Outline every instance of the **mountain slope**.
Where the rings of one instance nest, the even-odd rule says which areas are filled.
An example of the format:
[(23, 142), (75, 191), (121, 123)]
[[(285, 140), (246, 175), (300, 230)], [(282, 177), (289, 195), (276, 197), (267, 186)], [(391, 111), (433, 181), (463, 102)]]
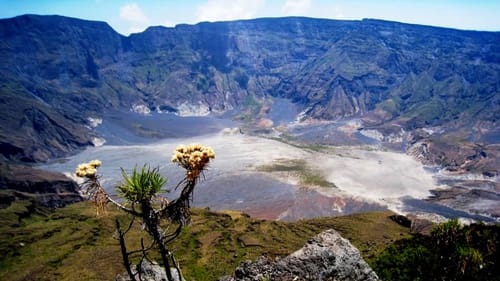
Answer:
[[(304, 110), (306, 118), (330, 120), (353, 117), (362, 118), (366, 127), (375, 128), (385, 133), (411, 132), (408, 147), (418, 152), (424, 144), (432, 153), (422, 156), (428, 162), (452, 165), (453, 160), (459, 166), (473, 156), (467, 149), (459, 159), (450, 160), (458, 154), (439, 144), (479, 146), (488, 155), (497, 156), (500, 136), (497, 120), (500, 115), (500, 33), (464, 31), (375, 20), (343, 21), (303, 18), (275, 18), (178, 26), (174, 28), (152, 27), (143, 32), (126, 37), (119, 35), (106, 24), (63, 17), (27, 15), (0, 21), (0, 107), (5, 114), (0, 122), (1, 152), (5, 158), (26, 161), (43, 161), (72, 151), (76, 148), (90, 144), (94, 135), (85, 125), (88, 117), (95, 117), (110, 109), (128, 110), (137, 105), (156, 110), (195, 114), (245, 108), (255, 100), (271, 96), (289, 98)], [(490, 157), (482, 169), (498, 174), (496, 157)], [(437, 133), (425, 134), (418, 130), (432, 126)]]
[[(247, 260), (253, 260), (262, 255), (272, 258), (285, 256), (302, 247), (308, 239), (325, 230), (333, 228), (360, 250), (363, 259), (372, 260), (395, 241), (411, 237), (409, 228), (400, 225), (390, 219), (391, 212), (378, 212), (336, 217), (304, 220), (293, 223), (253, 219), (237, 212), (217, 213), (207, 210), (193, 209), (192, 222), (170, 246), (187, 280), (216, 280), (224, 275), (231, 274), (240, 263)], [(77, 203), (51, 212), (43, 209), (38, 213), (28, 217), (25, 211), (25, 201), (17, 201), (10, 206), (0, 210), (0, 247), (5, 255), (0, 256), (0, 280), (24, 280), (28, 278), (35, 280), (114, 280), (117, 274), (125, 273), (118, 242), (113, 236), (115, 229), (114, 217), (127, 222), (126, 216), (110, 208), (108, 216), (96, 217), (94, 207), (88, 202)], [(127, 235), (127, 244), (134, 248), (140, 248), (140, 237), (144, 238), (139, 225), (135, 224)], [(160, 257), (153, 253), (152, 259), (158, 261)]]

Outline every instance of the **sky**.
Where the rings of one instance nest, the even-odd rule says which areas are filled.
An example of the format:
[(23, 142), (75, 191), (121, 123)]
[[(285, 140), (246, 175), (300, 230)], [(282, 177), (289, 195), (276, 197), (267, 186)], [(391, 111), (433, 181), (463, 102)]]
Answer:
[(170, 27), (183, 23), (192, 24), (204, 21), (220, 21), (266, 17), (301, 16), (334, 19), (355, 19), (372, 18), (411, 23), (471, 30), (477, 30), (500, 31), (500, 0), (347, 0), (141, 0), (0, 0), (0, 18), (8, 18), (24, 14), (60, 15), (84, 19), (104, 21), (111, 25), (116, 31), (124, 35), (140, 32), (150, 26), (156, 26), (160, 25)]

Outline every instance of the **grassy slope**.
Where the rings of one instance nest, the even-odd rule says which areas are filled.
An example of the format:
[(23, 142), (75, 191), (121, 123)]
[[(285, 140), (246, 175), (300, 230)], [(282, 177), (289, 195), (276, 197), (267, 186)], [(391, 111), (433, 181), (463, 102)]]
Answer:
[[(284, 256), (302, 247), (306, 240), (325, 229), (334, 228), (359, 248), (362, 254), (368, 261), (394, 241), (409, 236), (409, 230), (398, 225), (387, 218), (391, 213), (384, 212), (360, 214), (342, 217), (305, 220), (293, 223), (264, 221), (250, 218), (237, 212), (216, 213), (205, 210), (195, 209), (193, 213), (193, 221), (171, 248), (174, 252), (186, 278), (190, 280), (214, 280), (218, 277), (231, 273), (241, 261), (255, 258), (261, 255), (266, 255), (270, 257)], [(0, 209), (0, 250), (4, 253), (0, 259), (0, 280), (113, 280), (116, 274), (124, 271), (119, 250), (118, 241), (113, 238), (114, 228), (113, 218), (120, 212), (111, 210), (107, 216), (96, 218), (92, 205), (84, 202), (72, 205), (47, 214), (38, 214), (19, 220), (27, 211), (25, 202), (18, 201), (7, 209)], [(137, 227), (129, 236), (130, 243), (137, 245), (140, 235)]]

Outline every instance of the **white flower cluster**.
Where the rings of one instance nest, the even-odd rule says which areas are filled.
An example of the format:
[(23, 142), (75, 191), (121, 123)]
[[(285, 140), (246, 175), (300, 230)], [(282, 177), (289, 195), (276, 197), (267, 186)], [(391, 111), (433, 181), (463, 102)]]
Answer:
[(209, 147), (202, 146), (201, 144), (192, 144), (187, 146), (183, 145), (178, 146), (173, 153), (172, 162), (177, 163), (184, 168), (189, 171), (196, 171), (198, 172), (204, 169), (206, 165), (210, 162), (210, 159), (215, 159), (215, 154), (213, 149)]
[(95, 177), (97, 172), (97, 168), (101, 166), (102, 162), (99, 160), (92, 160), (90, 162), (78, 165), (75, 172), (77, 177), (84, 177), (91, 178)]

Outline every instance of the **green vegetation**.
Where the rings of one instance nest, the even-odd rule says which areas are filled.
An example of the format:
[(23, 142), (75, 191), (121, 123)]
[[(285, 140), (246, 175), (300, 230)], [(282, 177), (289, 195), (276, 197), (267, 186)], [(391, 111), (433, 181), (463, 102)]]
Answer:
[(382, 280), (465, 280), (469, 281), (476, 280), (500, 280), (500, 269), (497, 265), (500, 261), (500, 225), (489, 226), (482, 224), (474, 224), (467, 226), (460, 225), (456, 219), (451, 221), (435, 226), (429, 236), (418, 235), (410, 239), (401, 240), (390, 246), (372, 262), (374, 269)]
[[(131, 217), (127, 220), (120, 219), (118, 214), (115, 218), (116, 231), (115, 235), (119, 242), (124, 267), (130, 280), (135, 281), (137, 276), (141, 281), (141, 272), (147, 274), (142, 269), (145, 261), (149, 262), (157, 260), (159, 255), (165, 272), (166, 280), (174, 281), (174, 274), (181, 280), (181, 271), (170, 249), (170, 245), (181, 234), (183, 227), (189, 224), (191, 218), (190, 207), (193, 192), (200, 176), (211, 160), (215, 158), (215, 152), (209, 147), (205, 147), (199, 144), (192, 144), (187, 146), (181, 145), (174, 150), (172, 161), (185, 169), (185, 177), (177, 186), (181, 191), (179, 196), (171, 202), (159, 195), (167, 181), (159, 172), (159, 168), (154, 168), (144, 165), (140, 171), (135, 167), (130, 176), (122, 169), (123, 182), (117, 188), (118, 194), (123, 198), (124, 202), (115, 201), (101, 186), (97, 169), (103, 164), (100, 160), (93, 160), (87, 163), (79, 164), (75, 171), (76, 176), (84, 179), (81, 188), (82, 193), (87, 195), (89, 199), (95, 203), (97, 216), (106, 214), (106, 205), (110, 203), (122, 211), (122, 215)], [(137, 239), (135, 241), (141, 241), (139, 249), (136, 245), (132, 248), (127, 239), (136, 219), (138, 218), (140, 227), (149, 237)], [(170, 268), (175, 268), (175, 274)]]
[(259, 171), (273, 173), (286, 173), (293, 176), (298, 178), (301, 185), (334, 188), (336, 187), (336, 185), (326, 180), (324, 176), (318, 171), (307, 165), (306, 161), (302, 159), (280, 159), (273, 164), (258, 166), (256, 169)]
[[(78, 270), (81, 275), (80, 280), (89, 279), (106, 278), (111, 281), (114, 276), (104, 272), (95, 272), (88, 269), (99, 264), (97, 256), (103, 257), (102, 261), (109, 261), (109, 269), (118, 270), (122, 267), (120, 263), (120, 255), (111, 254), (110, 247), (114, 248), (116, 243), (112, 238), (112, 228), (106, 228), (95, 216), (95, 211), (87, 204), (83, 205), (79, 204), (66, 208), (61, 212), (54, 212), (47, 216), (37, 215), (22, 219), (21, 214), (18, 218), (21, 225), (17, 226), (8, 225), (11, 219), (5, 220), (4, 216), (0, 216), (0, 249), (2, 249), (3, 256), (0, 261), (0, 280), (71, 280), (70, 273), (72, 268), (80, 267), (81, 263), (72, 258), (75, 253), (83, 251), (89, 252), (87, 247), (95, 247), (95, 260), (87, 256), (86, 270)], [(9, 208), (1, 210), (4, 214), (15, 209), (21, 209), (31, 202), (23, 201), (15, 201)], [(101, 230), (106, 232), (109, 239), (99, 239)], [(103, 263), (102, 268), (108, 268)]]
[(263, 102), (259, 100), (255, 97), (250, 95), (248, 95), (242, 103), (242, 109), (240, 113), (234, 117), (235, 120), (240, 121), (245, 123), (249, 123), (255, 121), (264, 104)]
[(383, 101), (377, 105), (377, 107), (389, 113), (394, 116), (400, 113), (400, 98), (398, 97), (393, 97), (384, 101)]
[(278, 141), (289, 145), (298, 148), (308, 151), (313, 152), (331, 153), (335, 153), (335, 149), (333, 146), (314, 143), (308, 143), (298, 142), (295, 137), (287, 134), (281, 134), (280, 137), (271, 137), (270, 139)]
[(167, 192), (167, 190), (162, 190), (162, 186), (163, 186), (167, 183), (167, 179), (162, 177), (158, 172), (159, 168), (146, 168), (145, 164), (138, 173), (135, 167), (129, 177), (123, 169), (121, 171), (124, 182), (117, 187), (117, 192), (124, 198), (132, 202), (139, 202), (145, 200), (149, 201), (157, 194), (161, 192)]
[(150, 138), (160, 138), (164, 137), (164, 135), (161, 131), (148, 128), (142, 124), (136, 122), (129, 124), (132, 126), (131, 127), (138, 136)]
[[(395, 223), (388, 218), (390, 213), (378, 212), (341, 217), (305, 220), (293, 223), (258, 220), (237, 212), (216, 213), (207, 210), (193, 209), (192, 222), (170, 246), (187, 280), (213, 280), (223, 275), (232, 273), (240, 262), (263, 255), (270, 257), (284, 256), (302, 247), (309, 238), (326, 229), (334, 228), (359, 248), (364, 258), (370, 260), (381, 252), (394, 241), (409, 237), (409, 230)], [(114, 280), (116, 274), (124, 272), (118, 239), (114, 239), (115, 229), (114, 217), (118, 216), (124, 222), (127, 218), (123, 212), (108, 206), (108, 215), (95, 217), (95, 211), (90, 202), (81, 202), (43, 215), (39, 214), (24, 218), (18, 217), (21, 225), (11, 225), (5, 221), (5, 216), (0, 216), (0, 249), (4, 250), (0, 262), (0, 280), (83, 280)], [(127, 246), (140, 248), (140, 238), (148, 239), (138, 224), (127, 235)], [(2, 210), (2, 215), (24, 205), (23, 201), (17, 201), (10, 207)], [(153, 256), (156, 260), (160, 257)]]
[[(265, 255), (271, 258), (285, 256), (301, 247), (311, 237), (329, 228), (335, 229), (359, 249), (363, 257), (374, 269), (382, 280), (499, 280), (498, 253), (500, 237), (500, 226), (473, 225), (469, 226), (460, 226), (454, 221), (441, 225), (434, 229), (431, 236), (410, 235), (409, 230), (392, 221), (389, 212), (376, 212), (338, 217), (309, 219), (291, 223), (260, 220), (235, 211), (214, 212), (204, 209), (193, 209), (191, 224), (183, 229), (182, 233), (170, 247), (176, 256), (186, 280), (214, 280), (220, 276), (232, 273), (239, 263)], [(128, 220), (122, 211), (108, 207), (108, 214), (97, 218), (90, 202), (77, 203), (54, 211), (37, 208), (30, 217), (26, 208), (31, 203), (26, 201), (15, 201), (11, 206), (0, 210), (0, 248), (3, 254), (0, 258), (0, 280), (114, 280), (116, 274), (124, 272), (118, 240), (114, 239), (115, 229), (114, 217), (118, 217), (122, 221)], [(139, 225), (135, 225), (128, 234), (127, 245), (140, 248), (139, 241), (141, 237), (149, 241)]]

